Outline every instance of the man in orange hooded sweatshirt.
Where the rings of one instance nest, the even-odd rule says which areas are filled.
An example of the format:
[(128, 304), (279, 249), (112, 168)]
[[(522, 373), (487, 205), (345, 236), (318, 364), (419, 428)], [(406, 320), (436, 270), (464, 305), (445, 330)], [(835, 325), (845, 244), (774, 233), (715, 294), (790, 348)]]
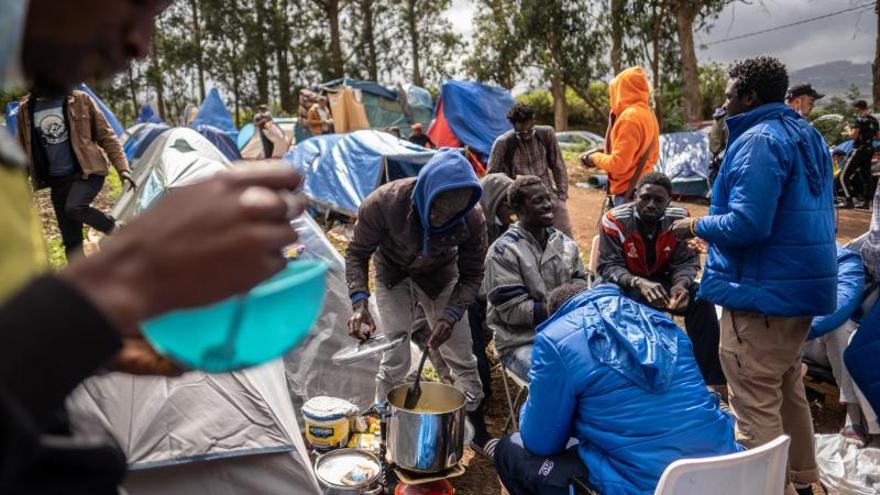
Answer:
[(609, 180), (609, 193), (613, 196), (614, 206), (633, 200), (632, 194), (640, 177), (654, 170), (659, 157), (659, 124), (649, 104), (650, 86), (644, 71), (639, 67), (631, 67), (623, 71), (612, 80), (609, 86), (611, 111), (608, 129), (606, 135), (604, 152), (594, 151), (582, 155), (581, 160), (584, 167), (597, 167), (607, 172)]

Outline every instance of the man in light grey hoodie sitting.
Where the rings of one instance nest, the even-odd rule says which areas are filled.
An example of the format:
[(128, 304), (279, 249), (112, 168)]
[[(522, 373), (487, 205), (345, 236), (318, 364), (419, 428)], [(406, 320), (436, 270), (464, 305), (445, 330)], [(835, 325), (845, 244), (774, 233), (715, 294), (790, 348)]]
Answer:
[(547, 297), (552, 290), (565, 284), (580, 280), (586, 283), (585, 271), (577, 245), (572, 239), (553, 227), (554, 216), (553, 197), (549, 189), (539, 177), (522, 175), (515, 180), (508, 193), (508, 203), (519, 218), (488, 250), (482, 292), (488, 295), (487, 325), (495, 333), (495, 345), (505, 366), (523, 379), (528, 379), (535, 328), (547, 318)]

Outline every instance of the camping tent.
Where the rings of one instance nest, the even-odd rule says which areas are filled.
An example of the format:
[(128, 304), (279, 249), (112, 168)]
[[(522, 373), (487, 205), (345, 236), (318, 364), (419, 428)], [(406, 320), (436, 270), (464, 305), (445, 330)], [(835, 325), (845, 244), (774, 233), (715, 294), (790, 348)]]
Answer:
[(144, 153), (160, 134), (172, 128), (163, 123), (157, 124), (148, 123), (146, 124), (137, 124), (126, 130), (121, 140), (126, 157), (132, 167), (135, 168), (135, 163)]
[(497, 86), (488, 86), (480, 83), (460, 81), (446, 81), (441, 85), (440, 94), (428, 134), (439, 147), (460, 147), (464, 145), (475, 152), (482, 165), (487, 162), (492, 146), (497, 137), (512, 128), (506, 117), (507, 112), (515, 101), (508, 90)]
[(193, 125), (193, 129), (209, 140), (228, 159), (232, 161), (241, 160), (241, 155), (234, 140), (229, 135), (219, 128), (209, 125), (201, 124), (203, 125)]
[(161, 118), (157, 115), (151, 106), (147, 105), (142, 105), (141, 111), (136, 120), (135, 123), (139, 124), (144, 123), (150, 123), (157, 124), (163, 122)]
[[(116, 117), (106, 105), (89, 87), (84, 84), (80, 84), (76, 89), (85, 92), (91, 96), (113, 129), (117, 136), (122, 136), (124, 133), (124, 129)], [(17, 133), (17, 117), (19, 106), (19, 101), (7, 103), (6, 112), (6, 123), (8, 131), (13, 135)]]
[[(405, 137), (411, 132), (410, 125), (414, 123), (422, 123), (425, 127), (429, 123), (433, 106), (430, 93), (426, 90), (417, 86), (409, 85), (405, 88), (401, 86), (394, 88), (384, 86), (375, 82), (344, 78), (317, 85), (313, 90), (334, 93), (345, 87), (355, 90), (357, 94), (357, 104), (362, 104), (368, 124), (370, 129), (385, 129), (393, 127), (399, 128), (401, 135)], [(333, 107), (334, 119), (337, 110)], [(355, 129), (361, 128), (355, 125)]]
[(224, 103), (217, 88), (212, 88), (208, 93), (198, 110), (195, 119), (189, 124), (194, 128), (201, 125), (209, 125), (218, 128), (230, 136), (234, 142), (237, 138), (237, 129), (234, 124), (232, 116), (229, 110)]
[(304, 191), (317, 205), (354, 217), (363, 199), (381, 184), (393, 180), (416, 175), (421, 167), (433, 156), (434, 152), (380, 131), (364, 130), (346, 134), (334, 134), (315, 137), (298, 144), (283, 158), (305, 174)]
[(708, 178), (709, 172), (708, 168), (711, 157), (709, 150), (708, 135), (705, 131), (668, 133), (660, 135), (660, 157), (656, 169), (668, 175), (673, 184), (673, 194), (685, 196), (697, 196), (708, 197), (710, 190)]
[[(193, 371), (176, 378), (141, 377), (112, 373), (91, 378), (76, 390), (67, 403), (74, 431), (84, 434), (102, 432), (113, 437), (125, 453), (130, 469), (123, 488), (132, 495), (156, 493), (175, 494), (299, 493), (318, 494), (319, 490), (311, 469), (287, 382), (287, 368), (281, 359), (260, 367), (231, 373), (209, 374)], [(129, 220), (148, 207), (167, 190), (188, 185), (230, 167), (229, 161), (207, 139), (192, 129), (176, 128), (160, 134), (135, 164), (135, 174), (144, 185), (136, 191), (127, 190), (114, 211), (116, 218)]]
[(141, 185), (136, 194), (123, 194), (113, 211), (114, 218), (123, 219), (130, 218), (146, 209), (157, 199), (172, 189), (185, 186), (223, 170), (230, 168), (230, 162), (213, 144), (195, 130), (187, 128), (176, 128), (157, 132), (152, 141), (139, 157), (135, 156), (132, 161), (134, 179)]

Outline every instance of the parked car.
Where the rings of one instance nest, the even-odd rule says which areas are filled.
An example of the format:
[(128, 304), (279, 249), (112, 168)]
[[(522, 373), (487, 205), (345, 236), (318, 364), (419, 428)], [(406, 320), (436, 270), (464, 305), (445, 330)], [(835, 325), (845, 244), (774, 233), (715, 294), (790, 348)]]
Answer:
[(592, 148), (604, 148), (604, 137), (592, 132), (586, 131), (563, 131), (556, 134), (559, 145), (562, 150), (577, 151), (585, 151)]

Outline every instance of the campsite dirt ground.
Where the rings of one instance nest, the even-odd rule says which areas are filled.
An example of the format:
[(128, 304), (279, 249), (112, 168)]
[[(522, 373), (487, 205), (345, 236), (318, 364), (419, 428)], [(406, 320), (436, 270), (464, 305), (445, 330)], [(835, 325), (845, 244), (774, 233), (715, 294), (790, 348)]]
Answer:
[[(570, 164), (570, 195), (568, 206), (575, 232), (575, 237), (585, 257), (589, 254), (592, 239), (595, 234), (604, 193), (596, 190), (575, 187), (574, 183), (584, 181), (586, 177), (583, 171)], [(457, 495), (494, 495), (503, 493), (492, 463), (468, 450), (466, 454), (467, 471), (462, 477), (452, 480)], [(811, 401), (816, 431), (820, 433), (835, 433), (842, 426), (843, 414), (837, 406), (834, 397), (837, 389), (829, 386), (819, 387), (810, 386), (808, 390)], [(48, 196), (45, 190), (38, 193), (36, 202), (41, 215), (53, 262), (56, 267), (63, 264), (63, 251), (57, 226)], [(497, 366), (492, 373), (493, 396), (486, 409), (487, 424), (491, 433), (497, 436), (503, 433), (507, 416), (500, 370)], [(838, 239), (845, 243), (867, 231), (870, 220), (870, 212), (857, 210), (841, 211), (838, 224)], [(93, 205), (106, 212), (110, 211), (121, 189), (117, 177), (112, 177)], [(679, 202), (694, 215), (704, 215), (707, 211), (707, 203), (703, 201)]]

